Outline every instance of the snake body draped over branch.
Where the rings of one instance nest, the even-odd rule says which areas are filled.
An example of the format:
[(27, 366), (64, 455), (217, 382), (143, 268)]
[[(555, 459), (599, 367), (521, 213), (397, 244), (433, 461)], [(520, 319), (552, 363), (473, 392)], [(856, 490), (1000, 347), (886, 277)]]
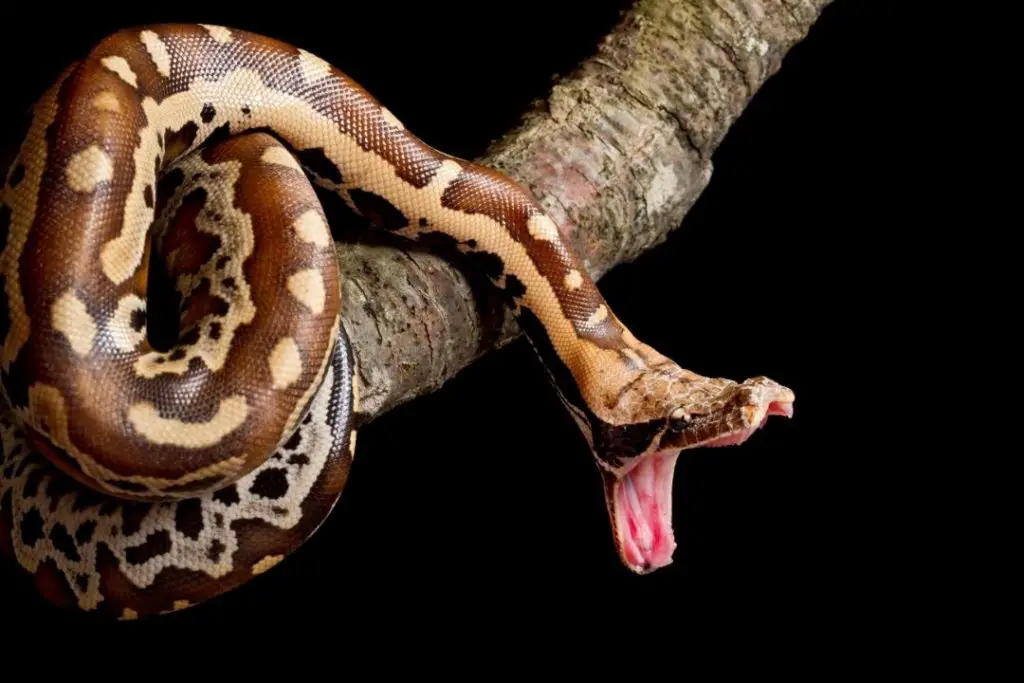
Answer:
[[(343, 488), (356, 444), (352, 415), (359, 407), (353, 355), (343, 327), (335, 246), (314, 186), (335, 195), (375, 227), (464, 257), (500, 290), (590, 447), (602, 477), (615, 547), (626, 567), (643, 574), (670, 563), (675, 545), (671, 525), (673, 467), (682, 449), (743, 443), (772, 414), (791, 415), (793, 392), (763, 376), (739, 382), (691, 373), (634, 337), (611, 310), (556, 225), (527, 190), (493, 169), (439, 152), (420, 140), (366, 91), (330, 64), (300, 48), (237, 29), (205, 25), (156, 25), (123, 30), (101, 41), (81, 62), (71, 65), (35, 105), (27, 134), (4, 172), (0, 206), (0, 281), (2, 288), (0, 371), (6, 404), (1, 415), (0, 546), (30, 575), (41, 593), (53, 602), (130, 618), (182, 609), (216, 596), (270, 569), (301, 545), (329, 515)], [(166, 282), (178, 309), (173, 342), (160, 343), (152, 331), (166, 321), (151, 304), (158, 281)]]

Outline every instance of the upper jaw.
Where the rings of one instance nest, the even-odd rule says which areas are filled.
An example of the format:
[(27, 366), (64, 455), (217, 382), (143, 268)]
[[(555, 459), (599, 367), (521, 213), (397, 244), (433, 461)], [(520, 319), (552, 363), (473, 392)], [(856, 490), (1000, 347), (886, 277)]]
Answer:
[(794, 395), (791, 390), (765, 378), (753, 378), (743, 383), (729, 386), (710, 408), (693, 415), (688, 421), (675, 430), (669, 429), (662, 436), (659, 448), (664, 449), (672, 448), (687, 449), (743, 444), (754, 432), (763, 427), (770, 415), (793, 416)]

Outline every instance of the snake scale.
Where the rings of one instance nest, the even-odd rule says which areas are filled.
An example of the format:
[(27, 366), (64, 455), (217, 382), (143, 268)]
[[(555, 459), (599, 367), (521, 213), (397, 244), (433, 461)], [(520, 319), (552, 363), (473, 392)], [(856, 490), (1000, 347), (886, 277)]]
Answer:
[[(0, 258), (3, 410), (0, 414), (0, 546), (47, 601), (125, 619), (173, 612), (213, 598), (272, 568), (314, 533), (339, 498), (354, 454), (358, 386), (355, 358), (341, 321), (340, 278), (331, 231), (317, 192), (332, 193), (375, 228), (466, 254), (502, 293), (587, 442), (600, 472), (616, 551), (627, 568), (642, 574), (670, 564), (675, 545), (671, 524), (673, 468), (682, 449), (742, 443), (773, 414), (791, 415), (794, 394), (764, 376), (738, 382), (691, 373), (635, 338), (613, 313), (557, 226), (525, 188), (491, 169), (437, 151), (420, 140), (358, 84), (313, 53), (267, 37), (223, 26), (170, 24), (123, 29), (99, 41), (83, 59), (71, 65), (33, 106), (27, 132), (4, 167), (0, 209)], [(158, 344), (152, 330), (174, 316), (157, 316), (151, 282), (168, 281), (178, 313), (172, 342)]]

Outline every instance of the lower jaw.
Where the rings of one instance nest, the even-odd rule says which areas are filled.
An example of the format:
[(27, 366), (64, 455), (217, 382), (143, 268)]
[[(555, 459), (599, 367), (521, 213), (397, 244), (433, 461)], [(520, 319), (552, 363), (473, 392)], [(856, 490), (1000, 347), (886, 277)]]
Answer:
[(672, 526), (672, 495), (674, 471), (679, 453), (678, 449), (654, 453), (646, 457), (631, 470), (629, 474), (619, 479), (612, 479), (609, 483), (610, 508), (616, 535), (619, 540), (622, 559), (631, 570), (638, 573), (647, 573), (670, 564), (676, 546)]

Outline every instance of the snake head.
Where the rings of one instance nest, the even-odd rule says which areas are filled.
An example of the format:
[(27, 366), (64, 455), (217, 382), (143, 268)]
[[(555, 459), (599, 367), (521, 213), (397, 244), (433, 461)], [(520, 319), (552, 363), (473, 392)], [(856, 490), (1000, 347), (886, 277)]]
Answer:
[(634, 401), (634, 413), (640, 418), (631, 423), (605, 427), (593, 433), (592, 447), (604, 480), (605, 497), (616, 548), (622, 562), (637, 574), (646, 574), (671, 563), (676, 544), (672, 526), (672, 497), (674, 470), (680, 453), (687, 449), (741, 445), (774, 415), (792, 417), (794, 396), (791, 390), (763, 376), (740, 383), (678, 371), (649, 378), (644, 391), (623, 399)]

